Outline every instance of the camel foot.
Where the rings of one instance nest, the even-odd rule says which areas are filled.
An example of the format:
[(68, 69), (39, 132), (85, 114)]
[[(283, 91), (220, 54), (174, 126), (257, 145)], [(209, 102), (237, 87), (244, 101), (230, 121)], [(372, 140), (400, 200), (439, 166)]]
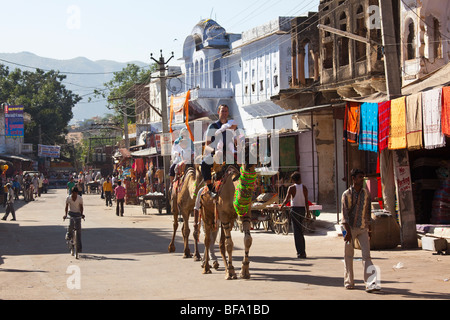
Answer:
[(219, 269), (219, 265), (218, 261), (214, 261), (213, 266), (214, 269), (217, 270)]
[(213, 272), (209, 269), (211, 268), (205, 268), (202, 273), (203, 274), (210, 274)]
[(240, 278), (243, 279), (250, 279), (250, 275), (249, 268), (248, 264), (243, 264), (242, 267), (240, 274)]
[(185, 253), (183, 256), (183, 259), (189, 259), (193, 257), (193, 255), (189, 253)]
[(199, 253), (195, 253), (197, 254), (194, 254), (194, 261), (196, 262), (201, 261), (201, 255)]
[(174, 253), (176, 250), (175, 246), (172, 244), (170, 244), (168, 248), (169, 253)]
[(234, 270), (234, 268), (231, 268), (226, 271), (226, 275), (225, 279), (228, 280), (232, 280), (237, 279), (237, 276)]

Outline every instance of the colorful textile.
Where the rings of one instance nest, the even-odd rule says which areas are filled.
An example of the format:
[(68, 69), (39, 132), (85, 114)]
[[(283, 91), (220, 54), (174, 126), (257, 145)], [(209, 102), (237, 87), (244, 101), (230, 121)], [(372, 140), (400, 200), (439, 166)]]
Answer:
[(239, 216), (245, 216), (249, 212), (251, 204), (253, 193), (255, 187), (255, 183), (257, 178), (257, 174), (254, 170), (252, 171), (245, 171), (244, 167), (241, 167), (240, 174), (239, 182), (236, 188), (235, 193), (234, 200), (233, 204), (236, 212)]
[(389, 147), (388, 146), (389, 137), (390, 129), (390, 115), (391, 101), (387, 101), (378, 104), (379, 124), (379, 128), (378, 132), (379, 140), (379, 149), (380, 151), (384, 150)]
[(360, 104), (355, 102), (348, 102), (346, 107), (344, 123), (345, 132), (344, 133), (344, 139), (347, 139), (348, 142), (355, 143), (358, 141), (358, 137), (360, 129)]
[(365, 103), (361, 105), (360, 113), (361, 117), (361, 131), (359, 139), (359, 150), (363, 150), (367, 151), (378, 152), (378, 103)]
[(407, 137), (407, 146), (409, 150), (423, 149), (422, 127), (422, 93), (418, 93), (408, 96), (406, 99), (406, 115)]
[(427, 91), (422, 93), (423, 121), (424, 145), (426, 149), (432, 149), (446, 146), (445, 145), (445, 138), (442, 132), (441, 124), (442, 96), (442, 88)]
[(391, 113), (390, 126), (389, 145), (389, 149), (394, 150), (400, 149), (404, 149), (407, 147), (406, 138), (406, 97), (402, 97), (392, 100), (391, 101)]
[(450, 87), (445, 87), (443, 88), (442, 89), (442, 114), (441, 119), (442, 131), (444, 135), (449, 136), (450, 136)]

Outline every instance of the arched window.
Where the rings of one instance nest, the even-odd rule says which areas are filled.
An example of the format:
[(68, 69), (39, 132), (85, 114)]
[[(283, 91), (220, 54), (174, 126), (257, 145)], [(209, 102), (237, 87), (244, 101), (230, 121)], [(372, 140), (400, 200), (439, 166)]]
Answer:
[(406, 26), (406, 32), (405, 36), (406, 40), (406, 60), (410, 60), (415, 58), (416, 57), (415, 52), (415, 38), (416, 40), (415, 31), (415, 27), (414, 22), (410, 19), (409, 19)]
[[(341, 37), (338, 39), (339, 57), (339, 66), (344, 66), (349, 64), (349, 38), (345, 37)], [(347, 16), (345, 12), (345, 11), (340, 14), (339, 21), (339, 26), (340, 30), (345, 31), (347, 31)]]

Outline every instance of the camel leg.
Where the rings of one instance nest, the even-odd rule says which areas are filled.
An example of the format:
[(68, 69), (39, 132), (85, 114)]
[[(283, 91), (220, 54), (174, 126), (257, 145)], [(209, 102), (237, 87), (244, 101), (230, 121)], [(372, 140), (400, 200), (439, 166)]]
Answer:
[(183, 258), (191, 258), (192, 256), (189, 246), (189, 237), (190, 233), (188, 216), (183, 215), (184, 222), (183, 225), (183, 229), (184, 247), (184, 254)]
[(225, 263), (226, 271), (226, 275), (225, 279), (230, 280), (235, 279), (237, 278), (232, 261), (232, 252), (234, 244), (233, 243), (231, 236), (231, 223), (229, 222), (227, 223), (222, 223), (222, 227), (224, 239), (221, 250), (223, 258), (225, 254), (225, 249), (228, 254), (228, 261), (224, 259)]
[(211, 271), (211, 267), (209, 264), (209, 248), (211, 240), (211, 227), (206, 225), (206, 222), (205, 225), (205, 238), (204, 242), (205, 246), (204, 258), (203, 267), (203, 274), (208, 274), (212, 273)]
[(171, 253), (175, 252), (176, 248), (175, 247), (175, 238), (178, 227), (178, 213), (175, 209), (173, 212), (174, 223), (173, 224), (173, 234), (172, 239), (169, 245), (168, 250)]
[(211, 259), (213, 262), (213, 266), (216, 271), (219, 267), (219, 265), (217, 257), (215, 254), (215, 243), (217, 239), (218, 231), (218, 230), (216, 231), (212, 231), (211, 237), (211, 241), (209, 249)]
[(194, 246), (195, 250), (194, 255), (194, 261), (201, 261), (201, 255), (200, 255), (198, 246), (199, 240), (200, 231), (199, 216), (199, 211), (195, 209), (194, 210), (194, 230), (193, 234), (194, 240)]
[(250, 278), (249, 265), (249, 254), (250, 248), (252, 244), (252, 238), (250, 232), (250, 226), (251, 222), (249, 218), (248, 217), (244, 217), (242, 222), (244, 234), (244, 238), (245, 254), (242, 264), (241, 272), (240, 273), (240, 277), (244, 279), (248, 279)]

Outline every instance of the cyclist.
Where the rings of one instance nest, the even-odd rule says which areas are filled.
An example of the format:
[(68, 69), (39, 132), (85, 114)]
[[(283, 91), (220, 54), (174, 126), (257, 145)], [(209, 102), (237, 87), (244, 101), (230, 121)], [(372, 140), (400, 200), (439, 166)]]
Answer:
[(65, 214), (63, 218), (65, 220), (68, 214), (72, 218), (76, 219), (70, 219), (69, 229), (66, 235), (66, 240), (70, 240), (72, 234), (74, 229), (76, 229), (78, 233), (78, 244), (79, 252), (82, 252), (81, 231), (81, 219), (86, 217), (83, 214), (83, 200), (81, 196), (79, 196), (79, 192), (77, 187), (73, 187), (71, 195), (66, 198)]

